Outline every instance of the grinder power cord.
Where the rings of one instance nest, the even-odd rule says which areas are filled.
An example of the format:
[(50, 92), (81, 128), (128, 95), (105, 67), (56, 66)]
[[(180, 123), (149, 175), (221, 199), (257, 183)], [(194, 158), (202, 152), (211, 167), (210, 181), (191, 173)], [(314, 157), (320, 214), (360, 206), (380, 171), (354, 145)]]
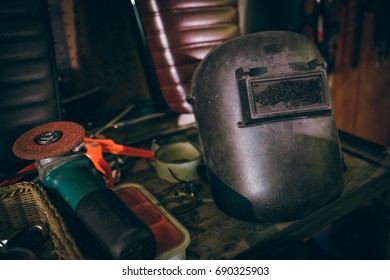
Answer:
[(108, 189), (102, 175), (95, 167), (92, 161), (84, 153), (71, 151), (82, 142), (85, 136), (85, 130), (81, 125), (71, 122), (53, 122), (36, 127), (20, 136), (14, 143), (13, 152), (17, 157), (27, 160), (35, 160), (38, 170), (40, 179), (45, 187), (53, 189), (58, 192), (71, 208), (101, 246), (112, 259), (154, 259), (156, 252), (156, 241), (151, 231), (120, 199), (112, 190)]

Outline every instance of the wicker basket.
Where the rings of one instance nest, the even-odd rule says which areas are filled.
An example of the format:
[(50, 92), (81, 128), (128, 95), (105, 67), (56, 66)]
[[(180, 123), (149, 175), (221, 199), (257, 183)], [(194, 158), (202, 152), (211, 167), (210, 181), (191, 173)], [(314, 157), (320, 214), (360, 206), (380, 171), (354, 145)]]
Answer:
[(70, 233), (60, 214), (51, 202), (47, 194), (39, 184), (30, 182), (23, 182), (0, 188), (0, 238), (7, 239), (14, 232), (27, 229), (30, 225), (42, 222), (48, 225), (50, 234), (50, 238), (41, 246), (35, 252), (37, 259), (69, 259), (74, 260), (83, 258), (76, 243)]

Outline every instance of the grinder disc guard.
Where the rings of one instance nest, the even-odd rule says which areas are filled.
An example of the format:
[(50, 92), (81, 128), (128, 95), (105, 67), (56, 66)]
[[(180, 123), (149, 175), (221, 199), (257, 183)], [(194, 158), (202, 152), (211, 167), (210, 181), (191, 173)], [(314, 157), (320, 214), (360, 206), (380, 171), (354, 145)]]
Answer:
[(36, 160), (48, 158), (63, 154), (69, 151), (82, 142), (85, 132), (84, 128), (80, 125), (72, 122), (61, 121), (59, 122), (53, 122), (41, 125), (30, 130), (20, 136), (15, 142), (13, 146), (13, 151), (16, 156), (22, 159), (29, 160)]
[(210, 185), (215, 203), (223, 212), (238, 219), (262, 222), (284, 222), (302, 218), (335, 199), (341, 194), (343, 186), (342, 158), (338, 133), (332, 111), (330, 94), (324, 62), (319, 51), (312, 41), (300, 34), (283, 31), (268, 31), (245, 35), (225, 42), (212, 50), (199, 65), (194, 75), (191, 96), (187, 99), (192, 102)]

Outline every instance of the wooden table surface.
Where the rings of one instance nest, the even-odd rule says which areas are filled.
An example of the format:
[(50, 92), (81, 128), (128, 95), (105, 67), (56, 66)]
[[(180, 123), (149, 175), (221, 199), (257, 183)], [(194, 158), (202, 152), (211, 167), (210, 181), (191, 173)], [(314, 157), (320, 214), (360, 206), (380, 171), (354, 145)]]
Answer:
[[(189, 230), (191, 240), (187, 252), (187, 259), (253, 259), (270, 258), (292, 245), (315, 233), (334, 221), (390, 188), (390, 157), (386, 148), (344, 133), (340, 132), (341, 141), (346, 169), (344, 173), (344, 190), (340, 198), (300, 220), (285, 223), (271, 224), (265, 224), (246, 222), (229, 217), (219, 210), (213, 202), (209, 186), (203, 180), (199, 180), (200, 190), (196, 195), (197, 201), (196, 205), (183, 213), (173, 215)], [(142, 185), (159, 199), (163, 205), (167, 198), (174, 196), (174, 190), (163, 195), (163, 190), (168, 190), (170, 185), (159, 178), (151, 165), (143, 158), (134, 163), (125, 179), (128, 182), (136, 182)], [(153, 134), (153, 139), (159, 143), (186, 140), (196, 140), (197, 134), (196, 128), (191, 127), (172, 134), (171, 126), (167, 125), (168, 132), (160, 135), (151, 133), (153, 129), (149, 127), (149, 135)], [(151, 144), (140, 136), (141, 132), (133, 127), (133, 143), (143, 139), (143, 148)], [(111, 136), (122, 137), (118, 140), (131, 145), (131, 137), (127, 138), (123, 136), (123, 131), (117, 130)], [(168, 211), (170, 206), (166, 205)]]

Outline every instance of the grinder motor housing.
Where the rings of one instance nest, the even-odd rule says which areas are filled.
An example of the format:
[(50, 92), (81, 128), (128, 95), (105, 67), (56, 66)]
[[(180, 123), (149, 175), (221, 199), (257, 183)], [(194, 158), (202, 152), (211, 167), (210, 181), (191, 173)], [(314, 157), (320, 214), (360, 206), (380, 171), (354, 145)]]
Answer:
[(343, 174), (342, 157), (337, 129), (332, 111), (330, 94), (324, 62), (316, 46), (307, 38), (300, 34), (284, 31), (266, 31), (242, 36), (223, 43), (208, 54), (198, 67), (194, 75), (191, 95), (188, 99), (193, 105), (209, 181), (215, 203), (222, 211), (231, 216), (243, 220), (263, 222), (282, 222), (301, 218), (333, 200), (341, 194), (343, 187)]

